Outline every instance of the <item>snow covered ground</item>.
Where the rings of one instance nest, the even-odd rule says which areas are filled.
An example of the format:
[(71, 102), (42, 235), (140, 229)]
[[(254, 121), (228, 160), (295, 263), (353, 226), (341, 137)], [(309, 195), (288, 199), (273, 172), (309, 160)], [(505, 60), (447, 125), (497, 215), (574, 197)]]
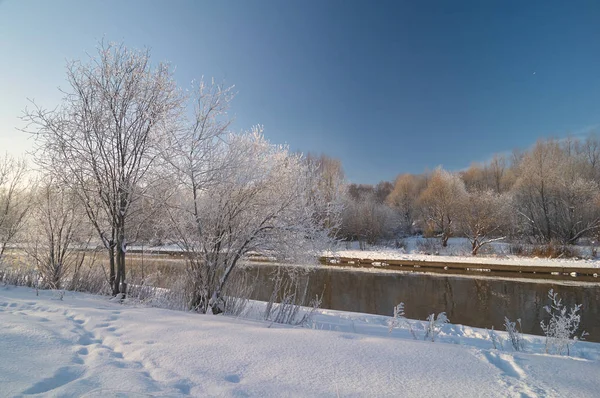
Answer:
[(259, 321), (219, 316), (206, 316), (182, 312), (115, 303), (104, 297), (68, 292), (62, 302), (52, 291), (40, 291), (39, 296), (31, 288), (0, 287), (0, 396), (81, 396), (85, 397), (144, 396), (176, 397), (181, 396), (420, 396), (494, 397), (553, 396), (586, 397), (597, 396), (600, 386), (600, 344), (577, 343), (575, 357), (563, 357), (541, 354), (543, 342), (540, 337), (526, 335), (527, 353), (494, 350), (484, 330), (457, 325), (446, 325), (437, 342), (415, 341), (406, 329), (395, 329), (390, 337), (387, 327), (388, 317), (320, 310), (308, 327), (286, 327)]
[[(496, 264), (532, 266), (577, 267), (587, 267), (600, 268), (600, 260), (588, 258), (548, 258), (526, 257), (508, 254), (507, 243), (495, 243), (485, 246), (481, 253), (476, 256), (470, 255), (470, 246), (467, 240), (463, 238), (451, 238), (448, 247), (442, 248), (440, 244), (436, 244), (436, 239), (426, 239), (417, 237), (403, 239), (404, 248), (394, 248), (382, 246), (369, 246), (364, 250), (359, 250), (357, 241), (346, 244), (341, 244), (338, 250), (325, 254), (334, 256), (367, 259), (385, 259), (390, 260), (394, 259), (428, 261), (445, 262), (455, 262), (481, 264)], [(585, 252), (591, 251), (586, 247), (575, 247), (573, 249)], [(439, 254), (423, 254), (424, 247), (429, 251), (433, 250)]]

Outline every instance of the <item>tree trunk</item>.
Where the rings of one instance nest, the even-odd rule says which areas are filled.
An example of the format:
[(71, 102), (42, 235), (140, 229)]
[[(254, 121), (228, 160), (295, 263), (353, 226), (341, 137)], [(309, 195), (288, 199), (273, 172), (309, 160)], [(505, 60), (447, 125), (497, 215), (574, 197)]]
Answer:
[(117, 288), (118, 292), (122, 294), (122, 298), (125, 298), (127, 291), (127, 285), (125, 275), (126, 277), (125, 270), (125, 254), (126, 254), (124, 249), (123, 242), (120, 242), (117, 247), (117, 262)]
[(125, 261), (126, 251), (124, 220), (120, 220), (120, 224), (118, 228), (116, 246), (116, 256), (117, 274), (116, 287), (117, 292), (122, 294), (122, 298), (124, 298), (127, 292), (126, 275)]
[(109, 282), (112, 290), (112, 294), (115, 296), (119, 293), (118, 289), (118, 285), (116, 277), (115, 256), (115, 254), (114, 245), (112, 241), (110, 242), (110, 246), (108, 249), (109, 258), (110, 270)]
[(481, 246), (477, 239), (474, 239), (472, 243), (472, 255), (475, 256), (477, 255), (478, 251)]
[(442, 245), (443, 247), (447, 247), (449, 238), (449, 234), (445, 233), (442, 233)]

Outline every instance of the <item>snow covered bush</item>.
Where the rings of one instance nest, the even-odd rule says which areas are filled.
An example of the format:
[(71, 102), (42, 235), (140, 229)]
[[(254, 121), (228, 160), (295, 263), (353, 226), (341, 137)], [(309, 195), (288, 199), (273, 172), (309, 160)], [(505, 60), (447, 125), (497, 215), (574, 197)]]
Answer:
[(286, 268), (282, 267), (278, 267), (271, 278), (274, 283), (273, 290), (264, 312), (263, 319), (276, 323), (294, 325), (306, 325), (310, 323), (314, 314), (321, 305), (322, 301), (322, 296), (317, 296), (308, 303), (308, 308), (306, 307), (309, 282), (308, 271), (302, 267), (294, 266)]
[(393, 317), (388, 321), (388, 333), (391, 333), (394, 328), (396, 328), (400, 325), (400, 321), (405, 321), (404, 314), (404, 303), (402, 302), (400, 303), (394, 307), (393, 313)]
[(437, 319), (434, 313), (430, 314), (426, 320), (424, 340), (430, 339), (433, 343), (441, 331), (441, 328), (447, 323), (449, 323), (449, 319), (447, 317), (445, 312), (442, 312), (437, 315)]
[[(524, 341), (522, 333), (521, 319), (520, 318), (515, 322), (511, 322), (509, 318), (505, 316), (505, 329), (508, 334), (510, 343), (515, 351), (523, 351), (524, 347)], [(517, 329), (517, 322), (519, 326)]]
[(393, 317), (388, 321), (388, 333), (391, 334), (394, 328), (398, 328), (402, 323), (406, 325), (414, 339), (416, 340), (418, 339), (415, 331), (411, 322), (403, 316), (405, 315), (404, 310), (404, 303), (402, 302), (394, 307)]
[(9, 285), (33, 287), (37, 287), (37, 281), (38, 279), (36, 271), (30, 267), (27, 267), (21, 264), (10, 264), (0, 261), (0, 284)]
[(503, 350), (503, 340), (495, 333), (493, 325), (491, 329), (492, 330), (488, 330), (488, 336), (492, 343), (494, 349), (498, 349)]
[(557, 293), (550, 289), (548, 293), (548, 297), (551, 301), (550, 305), (545, 306), (544, 309), (550, 316), (548, 323), (541, 321), (540, 325), (546, 336), (546, 353), (565, 354), (570, 355), (570, 347), (585, 336), (588, 333), (582, 332), (578, 335), (578, 330), (580, 322), (580, 314), (581, 304), (577, 304), (570, 308), (563, 304)]
[(421, 238), (416, 240), (416, 244), (417, 252), (423, 254), (435, 255), (439, 255), (441, 248), (441, 243), (437, 239), (431, 238)]

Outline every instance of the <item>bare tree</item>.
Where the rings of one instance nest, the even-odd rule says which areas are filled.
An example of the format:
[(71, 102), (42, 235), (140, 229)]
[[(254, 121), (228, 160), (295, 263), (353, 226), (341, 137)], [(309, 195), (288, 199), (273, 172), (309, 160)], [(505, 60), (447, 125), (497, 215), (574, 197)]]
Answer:
[(3, 158), (0, 158), (0, 260), (2, 259), (8, 244), (12, 242), (24, 225), (26, 215), (30, 205), (30, 192), (27, 191), (30, 186), (27, 180), (27, 163), (22, 159), (15, 159), (7, 155)]
[(259, 130), (255, 129), (252, 133), (238, 136), (229, 134), (220, 156), (211, 157), (217, 166), (206, 165), (212, 175), (201, 191), (192, 190), (189, 169), (186, 175), (187, 184), (182, 186), (182, 195), (172, 198), (172, 219), (174, 228), (177, 232), (177, 243), (187, 252), (189, 261), (190, 307), (202, 312), (220, 313), (224, 306), (223, 293), (240, 261), (249, 252), (259, 252), (275, 257), (280, 261), (288, 261), (314, 259), (329, 243), (329, 227), (315, 217), (327, 204), (324, 199), (315, 200), (315, 170), (310, 168), (300, 155), (291, 154), (285, 147), (273, 146), (266, 141)]
[(584, 142), (580, 143), (579, 148), (579, 153), (582, 158), (583, 162), (586, 166), (587, 175), (596, 182), (600, 184), (600, 140), (596, 134), (590, 134)]
[(472, 163), (468, 169), (461, 172), (460, 173), (461, 178), (463, 181), (467, 190), (470, 191), (483, 191), (487, 189), (489, 185), (487, 169), (482, 164)]
[(466, 198), (466, 192), (464, 184), (459, 176), (450, 173), (438, 167), (429, 179), (427, 184), (427, 188), (422, 192), (419, 198), (419, 203), (422, 214), (431, 229), (441, 238), (443, 247), (447, 246), (448, 240), (452, 235), (456, 227), (456, 222), (459, 217), (459, 204)]
[(398, 212), (400, 216), (400, 227), (405, 234), (409, 234), (413, 233), (413, 226), (417, 217), (417, 201), (421, 192), (425, 187), (425, 180), (420, 176), (409, 174), (403, 174), (397, 177), (393, 190), (386, 199), (386, 203)]
[(571, 244), (584, 235), (593, 233), (600, 228), (599, 188), (595, 181), (586, 179), (574, 151), (571, 151), (570, 142), (568, 147), (562, 146), (558, 141), (551, 140), (538, 142), (531, 152), (525, 154), (519, 166), (519, 178), (515, 186), (515, 204), (519, 213), (524, 221), (525, 233), (542, 242), (558, 241), (564, 244)]
[(31, 209), (28, 228), (29, 232), (27, 241), (24, 247), (25, 251), (35, 264), (44, 286), (53, 289), (63, 289), (65, 280), (76, 275), (84, 262), (91, 235), (91, 230), (87, 222), (83, 207), (75, 194), (57, 184), (50, 176), (36, 191), (35, 199)]
[(362, 249), (365, 245), (365, 243), (374, 244), (383, 239), (392, 237), (394, 230), (397, 226), (399, 221), (398, 213), (386, 204), (379, 201), (374, 192), (363, 194), (356, 200), (348, 194), (343, 212), (341, 230), (341, 236), (346, 239), (351, 240), (358, 240)]
[(70, 89), (64, 92), (63, 100), (56, 109), (49, 111), (34, 105), (34, 110), (26, 110), (24, 118), (38, 135), (37, 162), (63, 185), (73, 190), (82, 201), (88, 217), (107, 251), (110, 264), (110, 282), (113, 294), (126, 293), (125, 257), (128, 245), (134, 238), (130, 224), (132, 205), (144, 195), (145, 179), (156, 158), (155, 143), (179, 113), (181, 100), (168, 65), (160, 64), (153, 68), (150, 63), (150, 52), (130, 50), (121, 45), (100, 43), (97, 57), (92, 57), (88, 65), (78, 61), (70, 62), (67, 67), (67, 79)]
[[(314, 171), (314, 176), (316, 179), (316, 184), (315, 200), (320, 200), (324, 199), (326, 204), (340, 204), (346, 192), (347, 187), (341, 161), (322, 154), (318, 157), (310, 154), (306, 155), (305, 160), (309, 168)], [(339, 226), (341, 222), (337, 213), (331, 212), (329, 208), (325, 208), (322, 214), (315, 215), (320, 219), (324, 221), (325, 225), (332, 226)]]
[(495, 192), (500, 193), (505, 192), (508, 188), (510, 176), (507, 172), (507, 161), (505, 156), (498, 155), (494, 155), (492, 159), (489, 163), (486, 168), (488, 172), (489, 177), (491, 180), (491, 187)]
[(507, 223), (508, 218), (508, 211), (509, 197), (506, 195), (501, 195), (491, 191), (475, 192), (468, 193), (464, 201), (459, 204), (460, 208), (458, 222), (460, 226), (460, 230), (467, 238), (471, 244), (472, 250), (472, 255), (476, 255), (481, 247), (493, 242), (505, 239), (504, 232), (504, 228)]

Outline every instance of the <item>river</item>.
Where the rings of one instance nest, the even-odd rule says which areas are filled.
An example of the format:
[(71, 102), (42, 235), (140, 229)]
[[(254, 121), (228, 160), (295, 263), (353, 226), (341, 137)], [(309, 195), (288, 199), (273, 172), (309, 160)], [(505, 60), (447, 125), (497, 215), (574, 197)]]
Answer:
[[(582, 304), (580, 329), (589, 333), (585, 340), (600, 342), (600, 284), (564, 282), (539, 280), (534, 281), (454, 276), (409, 272), (386, 272), (360, 271), (322, 266), (310, 271), (308, 297), (323, 296), (321, 308), (392, 316), (394, 305), (401, 302), (405, 303), (405, 314), (406, 318), (423, 320), (431, 313), (446, 312), (451, 323), (500, 330), (504, 330), (504, 316), (512, 320), (521, 319), (523, 333), (543, 335), (539, 321), (549, 319), (544, 307), (550, 303), (547, 297), (549, 289), (554, 289), (566, 305)], [(252, 298), (267, 301), (271, 295), (273, 283), (269, 277), (278, 265), (271, 264), (252, 265), (258, 272), (258, 284)]]

